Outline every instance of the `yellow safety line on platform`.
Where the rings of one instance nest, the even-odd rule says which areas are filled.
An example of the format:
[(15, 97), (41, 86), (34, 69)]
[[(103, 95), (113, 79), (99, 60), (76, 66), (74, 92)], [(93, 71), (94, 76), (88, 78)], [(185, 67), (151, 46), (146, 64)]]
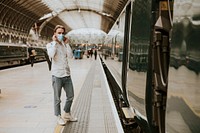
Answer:
[(54, 133), (61, 133), (61, 132), (64, 127), (65, 126), (57, 125), (55, 128), (55, 129)]

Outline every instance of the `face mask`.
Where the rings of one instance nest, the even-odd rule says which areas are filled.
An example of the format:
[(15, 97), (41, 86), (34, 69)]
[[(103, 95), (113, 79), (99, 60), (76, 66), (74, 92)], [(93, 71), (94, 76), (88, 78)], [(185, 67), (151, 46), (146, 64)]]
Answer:
[(64, 35), (62, 34), (58, 34), (57, 37), (58, 41), (62, 42), (64, 38)]

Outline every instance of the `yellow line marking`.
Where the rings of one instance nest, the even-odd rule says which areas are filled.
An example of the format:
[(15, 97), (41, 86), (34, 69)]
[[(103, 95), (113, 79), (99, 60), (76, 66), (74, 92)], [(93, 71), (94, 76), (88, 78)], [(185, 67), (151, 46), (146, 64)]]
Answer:
[(61, 132), (64, 127), (65, 126), (57, 125), (55, 128), (54, 133), (61, 133)]

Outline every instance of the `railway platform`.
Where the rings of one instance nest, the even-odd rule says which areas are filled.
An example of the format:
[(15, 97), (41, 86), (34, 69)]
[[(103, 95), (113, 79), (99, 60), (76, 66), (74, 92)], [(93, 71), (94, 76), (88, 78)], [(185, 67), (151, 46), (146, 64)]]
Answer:
[[(78, 122), (69, 122), (64, 126), (57, 125), (56, 117), (54, 116), (53, 109), (53, 90), (51, 84), (51, 73), (48, 69), (47, 62), (37, 63), (32, 67), (28, 65), (12, 68), (0, 71), (0, 87), (1, 91), (0, 98), (0, 133), (13, 133), (17, 132), (24, 133), (95, 133), (123, 133), (123, 130), (111, 95), (103, 69), (101, 65), (100, 59), (96, 60), (86, 57), (80, 60), (70, 59), (69, 62), (71, 70), (71, 74), (74, 87), (75, 96), (74, 101), (72, 107), (72, 114), (78, 118)], [(63, 92), (61, 97), (62, 101), (62, 108), (64, 105), (65, 97)]]

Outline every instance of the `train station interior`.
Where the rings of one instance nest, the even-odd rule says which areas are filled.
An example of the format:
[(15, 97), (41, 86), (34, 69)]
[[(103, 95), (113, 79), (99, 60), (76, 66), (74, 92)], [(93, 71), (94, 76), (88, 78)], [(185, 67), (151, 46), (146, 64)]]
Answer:
[[(96, 72), (97, 71), (101, 70), (100, 66), (94, 58), (88, 58), (84, 55), (82, 60), (70, 60), (72, 75), (74, 86), (75, 96), (74, 100), (77, 104), (73, 104), (73, 113), (78, 117), (78, 122), (74, 125), (69, 125), (68, 129), (63, 126), (58, 126), (55, 117), (53, 114), (53, 95), (51, 83), (51, 73), (48, 69), (48, 64), (45, 62), (34, 64), (33, 68), (25, 65), (19, 68), (9, 68), (1, 71), (1, 83), (0, 106), (1, 110), (0, 131), (2, 133), (12, 133), (16, 132), (27, 133), (57, 133), (64, 132), (68, 133), (77, 132), (77, 133), (89, 131), (90, 133), (97, 132), (101, 133), (106, 132), (124, 132), (118, 120), (116, 110), (112, 107), (102, 107), (107, 105), (105, 100), (100, 102), (98, 99), (108, 99), (111, 98), (103, 95), (107, 95), (107, 90), (101, 91), (98, 84), (102, 81), (98, 78), (103, 77)], [(26, 45), (28, 47), (46, 47), (46, 44), (50, 42), (56, 25), (61, 25), (65, 27), (66, 31), (66, 35), (69, 39), (72, 47), (78, 49), (86, 48), (90, 49), (102, 47), (102, 45), (108, 33), (125, 6), (128, 0), (121, 0), (117, 1), (113, 0), (98, 0), (94, 1), (90, 0), (35, 0), (20, 0), (18, 1), (8, 0), (0, 2), (0, 41), (1, 45), (10, 44)], [(92, 93), (93, 82), (99, 82), (96, 83), (99, 87)], [(7, 65), (14, 65), (18, 63), (16, 61), (5, 65), (1, 64), (3, 68)], [(82, 106), (78, 107), (80, 101), (85, 101)], [(114, 119), (116, 119), (116, 124), (109, 125)], [(92, 110), (93, 114), (89, 114), (90, 110)], [(62, 96), (63, 102), (66, 97)], [(87, 75), (89, 71), (92, 75)], [(106, 125), (111, 128), (105, 128)], [(76, 110), (74, 106), (78, 106)], [(104, 114), (107, 118), (103, 118)], [(98, 96), (99, 92), (102, 95)], [(91, 103), (91, 109), (89, 103)]]
[(200, 133), (200, 44), (200, 0), (155, 0), (0, 0), (0, 133)]

